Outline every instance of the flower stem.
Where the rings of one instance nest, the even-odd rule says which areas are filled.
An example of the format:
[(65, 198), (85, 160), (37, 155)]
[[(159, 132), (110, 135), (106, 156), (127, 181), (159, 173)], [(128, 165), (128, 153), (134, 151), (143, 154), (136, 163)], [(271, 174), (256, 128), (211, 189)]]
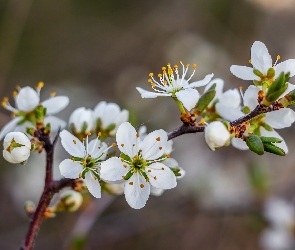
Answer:
[(187, 112), (184, 107), (182, 103), (183, 102), (181, 102), (175, 97), (173, 97), (173, 98), (177, 104), (181, 113), (182, 114), (186, 114)]

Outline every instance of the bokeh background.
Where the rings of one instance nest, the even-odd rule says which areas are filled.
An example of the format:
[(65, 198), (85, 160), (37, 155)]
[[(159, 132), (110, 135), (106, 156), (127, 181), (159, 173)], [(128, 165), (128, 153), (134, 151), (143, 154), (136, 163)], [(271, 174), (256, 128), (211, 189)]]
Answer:
[[(40, 81), (46, 82), (41, 94), (44, 101), (53, 89), (57, 94), (70, 96), (70, 105), (58, 116), (66, 120), (74, 109), (81, 106), (92, 108), (100, 101), (116, 102), (123, 108), (130, 110), (134, 126), (146, 125), (149, 131), (161, 128), (170, 131), (180, 125), (179, 113), (172, 99), (142, 99), (134, 87), (150, 88), (147, 82), (149, 72), (158, 72), (168, 62), (173, 65), (179, 61), (198, 65), (194, 80), (202, 79), (205, 74), (212, 73), (225, 80), (225, 89), (243, 86), (245, 90), (250, 83), (238, 79), (231, 75), (229, 68), (232, 64), (247, 65), (250, 58), (250, 47), (255, 40), (264, 41), (273, 57), (280, 53), (281, 60), (295, 58), (295, 0), (186, 0), (112, 1), (90, 0), (86, 1), (70, 0), (56, 1), (0, 0), (0, 96), (10, 96), (16, 85), (33, 87)], [(146, 207), (140, 210), (132, 210), (125, 201), (124, 196), (114, 197), (105, 196), (92, 204), (92, 210), (86, 212), (84, 207), (80, 212), (59, 214), (57, 218), (44, 221), (36, 241), (36, 249), (76, 249), (71, 244), (72, 237), (89, 226), (86, 244), (79, 249), (210, 249), (227, 250), (243, 249), (251, 250), (260, 249), (260, 234), (267, 226), (261, 215), (263, 200), (275, 194), (291, 202), (295, 194), (294, 127), (278, 131), (286, 139), (290, 152), (287, 156), (281, 157), (268, 154), (258, 157), (253, 153), (228, 147), (212, 152), (206, 147), (203, 134), (187, 135), (175, 139), (173, 156), (186, 171), (186, 176), (178, 182), (178, 188), (167, 191), (160, 197), (150, 197)], [(41, 192), (44, 173), (44, 155), (34, 154), (25, 166), (8, 164), (1, 159), (0, 178), (1, 199), (0, 204), (0, 249), (18, 249), (26, 232), (29, 222), (23, 210), (23, 205), (26, 200), (37, 202)], [(59, 144), (55, 160), (56, 167), (67, 155)], [(0, 115), (0, 127), (4, 126), (10, 119), (10, 114), (2, 108)], [(83, 220), (85, 213), (96, 214)], [(58, 167), (54, 175), (59, 178)]]

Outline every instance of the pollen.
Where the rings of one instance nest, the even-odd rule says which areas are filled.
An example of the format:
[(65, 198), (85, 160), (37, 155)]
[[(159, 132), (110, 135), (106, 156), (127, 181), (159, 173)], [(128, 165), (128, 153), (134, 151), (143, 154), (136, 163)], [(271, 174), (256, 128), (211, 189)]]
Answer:
[(148, 171), (149, 172), (151, 172), (150, 168)]
[(156, 87), (156, 84), (154, 83), (151, 84), (152, 87)]
[(80, 178), (82, 178), (82, 174), (80, 172), (79, 177)]
[(166, 67), (162, 67), (162, 71), (165, 71), (166, 69)]
[(124, 147), (124, 144), (121, 144), (121, 147)]
[(124, 160), (125, 159), (121, 158), (121, 162), (124, 162)]
[(242, 90), (244, 88), (241, 86), (239, 86), (239, 90)]
[(88, 132), (87, 135), (90, 136), (91, 136), (91, 132)]
[(200, 121), (200, 124), (203, 124), (201, 125), (205, 124), (205, 119), (203, 117)]
[(168, 83), (167, 80), (164, 80), (163, 83), (165, 85), (169, 84)]
[(125, 179), (127, 177), (123, 175), (122, 178)]
[(159, 147), (159, 150), (162, 150), (162, 147)]
[(250, 58), (248, 61), (251, 65), (252, 61)]
[(133, 182), (129, 182), (129, 185), (133, 185)]
[(83, 141), (87, 140), (85, 139), (87, 138), (82, 138)]
[(164, 167), (160, 168), (163, 170), (164, 170)]
[(144, 188), (144, 184), (140, 184), (140, 188)]
[(12, 93), (13, 97), (15, 97), (19, 94), (18, 93), (17, 91), (13, 91), (13, 95)]
[(124, 164), (123, 167), (126, 168), (127, 168), (127, 164)]
[(279, 60), (281, 59), (280, 55), (277, 55), (276, 59), (277, 57), (277, 60)]
[(153, 77), (153, 73), (149, 73), (149, 76), (152, 77)]
[(83, 163), (84, 166), (88, 163), (84, 160)]
[(73, 143), (76, 144), (77, 143), (76, 140), (73, 140)]
[(98, 132), (97, 136), (98, 134), (99, 138), (101, 136), (101, 132)]
[(50, 94), (51, 97), (55, 97), (56, 95), (56, 91), (51, 91)]
[(116, 145), (116, 143), (112, 143), (112, 146), (115, 147)]
[(178, 65), (174, 65), (174, 69), (178, 69)]
[(148, 79), (148, 82), (151, 83), (152, 83), (152, 79)]
[(21, 89), (20, 85), (16, 85), (16, 89), (19, 90)]
[(153, 177), (155, 181), (156, 179), (157, 181), (157, 177), (156, 176)]
[(169, 154), (168, 153), (166, 157), (168, 158), (171, 158), (171, 155)]
[(133, 148), (135, 145), (136, 144), (133, 144)]
[(141, 153), (142, 151), (140, 148), (139, 152)]
[(197, 68), (197, 65), (195, 64), (194, 63), (192, 67), (195, 69)]
[(159, 141), (160, 141), (160, 137), (157, 137), (156, 140)]
[(161, 76), (162, 78), (162, 74), (158, 74), (159, 79)]
[(186, 68), (188, 68), (190, 65), (191, 64), (186, 64)]
[(149, 182), (149, 178), (146, 178), (146, 182)]
[(140, 137), (139, 133), (137, 133), (136, 136), (138, 139)]
[(37, 85), (37, 88), (41, 88), (40, 89), (44, 87), (44, 82), (40, 81)]

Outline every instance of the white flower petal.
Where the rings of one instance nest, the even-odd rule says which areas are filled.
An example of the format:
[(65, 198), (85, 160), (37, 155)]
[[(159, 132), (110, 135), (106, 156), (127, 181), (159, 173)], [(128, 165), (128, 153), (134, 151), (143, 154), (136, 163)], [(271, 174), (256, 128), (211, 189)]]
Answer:
[(265, 120), (264, 118), (265, 123), (269, 125), (275, 129), (281, 129), (286, 127), (290, 127), (295, 120), (295, 113), (292, 109), (288, 108), (282, 108), (284, 109), (277, 110), (272, 112), (266, 113)]
[(275, 73), (275, 78), (277, 78), (280, 74), (282, 72), (286, 73), (290, 72), (290, 77), (294, 76), (295, 74), (295, 59), (291, 59), (284, 61), (280, 63), (275, 66), (274, 65)]
[(177, 183), (176, 181), (176, 177), (170, 168), (161, 163), (153, 163), (148, 167), (146, 168), (146, 172), (149, 178), (149, 181), (151, 185), (157, 188), (166, 189), (170, 189), (176, 187)]
[(176, 96), (178, 100), (182, 102), (183, 106), (189, 111), (195, 106), (199, 99), (199, 95), (200, 96), (198, 91), (194, 89), (188, 88), (190, 89), (184, 89), (175, 93)]
[(235, 108), (226, 106), (220, 103), (217, 103), (215, 107), (218, 114), (224, 119), (229, 121), (233, 121), (245, 115), (239, 108)]
[(220, 95), (219, 102), (221, 104), (229, 107), (238, 108), (240, 106), (241, 102), (241, 96), (239, 91), (237, 90), (239, 89), (230, 89), (224, 92), (224, 93)]
[(283, 140), (281, 143), (275, 143), (273, 144), (280, 148), (284, 150), (287, 155), (288, 151), (288, 148), (286, 144), (282, 137), (274, 130), (272, 131), (268, 131), (266, 130), (262, 127), (260, 127), (260, 131), (262, 136), (271, 137), (273, 137), (278, 138)]
[(23, 147), (18, 147), (12, 150), (11, 153), (11, 158), (14, 160), (20, 162), (18, 163), (26, 161), (29, 158), (30, 154), (30, 147), (22, 146)]
[(7, 134), (5, 138), (4, 137), (4, 142), (5, 142), (4, 144), (9, 141), (11, 142), (13, 138), (15, 142), (25, 146), (28, 148), (31, 148), (31, 143), (29, 139), (24, 133), (20, 132), (12, 132), (8, 134)]
[(2, 129), (0, 133), (0, 140), (2, 140), (7, 133), (14, 131), (15, 127), (16, 129), (17, 123), (19, 123), (20, 122), (22, 118), (21, 117), (17, 117), (13, 119), (5, 125)]
[(103, 117), (104, 111), (107, 105), (108, 104), (104, 101), (99, 102), (96, 106), (95, 105), (94, 112), (95, 118), (99, 118)]
[(29, 121), (25, 121), (25, 122), (21, 124), (16, 126), (14, 130), (15, 131), (16, 131), (24, 133), (26, 132), (27, 128), (32, 128), (36, 129), (36, 127), (30, 122)]
[(165, 190), (163, 189), (156, 188), (152, 186), (150, 186), (150, 191), (151, 195), (156, 196), (161, 196)]
[(239, 138), (232, 138), (231, 142), (232, 146), (233, 146), (238, 149), (241, 150), (248, 150), (249, 148), (243, 140)]
[(215, 98), (220, 98), (218, 97), (222, 94), (224, 83), (223, 79), (217, 78), (212, 80), (205, 86), (204, 93), (209, 90), (212, 85), (216, 84), (215, 90), (216, 92)]
[(124, 110), (121, 111), (119, 115), (118, 115), (114, 121), (116, 125), (116, 126), (110, 133), (110, 135), (115, 135), (115, 132), (116, 134), (118, 128), (123, 122), (127, 122), (129, 118), (129, 111), (124, 109)]
[(117, 104), (113, 103), (108, 103), (105, 107), (104, 111), (101, 117), (98, 117), (101, 119), (102, 123), (102, 127), (105, 128), (106, 128), (112, 124), (115, 124), (115, 119), (120, 113), (120, 108)]
[(87, 187), (89, 192), (96, 198), (101, 198), (101, 187), (99, 181), (94, 179), (94, 178), (93, 174), (88, 171), (85, 175), (85, 183)]
[(288, 86), (284, 93), (278, 98), (281, 98), (287, 94), (295, 89), (295, 85), (287, 82)]
[(139, 87), (136, 87), (136, 88), (139, 92), (140, 93), (142, 98), (155, 98), (159, 96), (171, 96), (171, 94), (167, 93), (160, 93), (147, 91)]
[(69, 119), (69, 126), (73, 125), (77, 133), (82, 132), (82, 128), (83, 130), (84, 128), (85, 123), (87, 126), (85, 132), (86, 133), (87, 133), (93, 130), (95, 127), (96, 126), (95, 121), (94, 112), (90, 109), (86, 109), (85, 107), (81, 107), (74, 110)]
[(69, 98), (66, 96), (55, 96), (57, 97), (52, 97), (45, 101), (41, 103), (44, 108), (45, 106), (46, 110), (46, 114), (49, 115), (55, 114), (59, 112), (65, 108), (69, 103)]
[(72, 156), (83, 158), (85, 153), (85, 148), (82, 142), (76, 137), (66, 130), (64, 130), (60, 133), (61, 143), (62, 145), (67, 152)]
[(73, 162), (73, 161), (69, 159), (65, 159), (60, 163), (59, 167), (61, 174), (62, 175), (66, 178), (69, 178), (74, 179), (79, 178), (79, 174), (82, 173), (83, 169), (82, 165), (81, 164), (77, 162)]
[(243, 98), (245, 107), (246, 106), (248, 106), (251, 111), (258, 105), (258, 93), (260, 90), (260, 88), (252, 85), (250, 85), (247, 89), (244, 94), (244, 98)]
[(122, 152), (132, 158), (139, 151), (136, 151), (137, 145), (136, 147), (137, 143), (136, 131), (134, 128), (129, 122), (124, 122), (126, 123), (122, 123), (119, 127), (116, 134), (116, 139), (118, 147), (120, 150)]
[(28, 86), (27, 87), (21, 88), (18, 94), (15, 98), (15, 102), (18, 109), (26, 112), (34, 110), (38, 105), (40, 100), (38, 93), (32, 88)]
[(235, 76), (243, 80), (259, 80), (260, 78), (253, 73), (253, 68), (247, 67), (246, 66), (232, 65), (230, 68), (231, 73)]
[(190, 83), (189, 85), (185, 86), (185, 88), (192, 88), (204, 86), (208, 84), (211, 80), (214, 75), (213, 73), (211, 74), (209, 74), (204, 77), (204, 79)]
[(177, 161), (173, 158), (169, 158), (165, 160), (162, 162), (165, 166), (166, 166), (170, 168), (174, 168), (179, 167), (179, 165)]
[(7, 150), (3, 150), (3, 156), (5, 160), (9, 162), (15, 164), (20, 162), (12, 158), (11, 153), (10, 154)]
[(46, 124), (50, 124), (51, 130), (51, 132), (56, 132), (60, 129), (64, 129), (65, 128), (67, 124), (66, 121), (63, 120), (57, 117), (53, 116), (47, 116), (46, 118), (45, 116), (44, 122), (45, 126)]
[(137, 173), (134, 173), (129, 180), (125, 182), (124, 191), (125, 197), (127, 202), (131, 207), (135, 209), (139, 209), (145, 206), (147, 200), (148, 200), (150, 192), (150, 185), (144, 178), (144, 177)]
[(167, 134), (164, 130), (160, 129), (161, 130), (156, 130), (148, 134), (144, 139), (141, 146), (142, 154), (143, 159), (148, 160), (153, 160), (157, 159), (163, 155), (165, 151), (168, 138)]
[(100, 174), (101, 178), (107, 181), (113, 181), (122, 180), (124, 175), (125, 177), (131, 167), (127, 165), (124, 168), (124, 164), (127, 164), (125, 163), (123, 163), (120, 158), (116, 157), (113, 157), (101, 163), (101, 167)]
[(268, 69), (272, 67), (272, 60), (264, 43), (263, 43), (259, 41), (255, 41), (252, 46), (251, 49), (251, 62), (254, 68), (259, 70), (260, 71), (264, 74), (266, 74)]

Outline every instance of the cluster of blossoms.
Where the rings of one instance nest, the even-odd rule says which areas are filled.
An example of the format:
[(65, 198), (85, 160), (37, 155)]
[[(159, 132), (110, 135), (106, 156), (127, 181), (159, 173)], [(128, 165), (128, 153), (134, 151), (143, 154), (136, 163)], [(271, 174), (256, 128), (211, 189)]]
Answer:
[[(66, 178), (78, 180), (84, 183), (90, 193), (96, 198), (100, 198), (102, 191), (118, 193), (124, 192), (127, 201), (130, 206), (137, 209), (144, 207), (150, 194), (159, 195), (164, 190), (174, 188), (177, 184), (177, 178), (183, 177), (185, 173), (183, 169), (179, 167), (177, 161), (171, 158), (172, 146), (171, 136), (161, 129), (146, 134), (146, 128), (141, 127), (137, 133), (135, 129), (128, 121), (129, 113), (126, 109), (121, 110), (117, 104), (103, 101), (97, 104), (93, 110), (82, 107), (75, 110), (70, 116), (68, 126), (69, 131), (65, 129), (66, 122), (52, 115), (56, 114), (67, 106), (69, 102), (69, 97), (52, 95), (50, 99), (40, 102), (40, 93), (43, 83), (39, 83), (35, 89), (28, 87), (20, 88), (13, 94), (15, 101), (16, 109), (8, 103), (8, 98), (4, 98), (2, 106), (13, 112), (14, 118), (0, 131), (0, 139), (5, 137), (3, 155), (6, 160), (12, 163), (23, 163), (27, 161), (31, 151), (36, 150), (40, 153), (44, 147), (44, 136), (49, 136), (51, 132), (63, 130), (59, 133), (62, 145), (71, 157), (62, 161), (59, 166), (61, 174)], [(291, 126), (295, 119), (295, 112), (287, 106), (295, 103), (295, 86), (287, 82), (295, 73), (295, 60), (290, 60), (277, 64), (277, 60), (273, 65), (270, 56), (264, 44), (256, 41), (251, 48), (251, 62), (254, 68), (234, 65), (230, 69), (235, 76), (244, 80), (252, 80), (253, 82), (243, 94), (241, 89), (231, 89), (223, 92), (223, 79), (212, 79), (213, 74), (206, 75), (202, 80), (191, 82), (196, 70), (196, 64), (192, 66), (192, 73), (188, 76), (189, 64), (185, 65), (181, 62), (182, 76), (177, 65), (163, 67), (157, 81), (151, 72), (149, 81), (154, 92), (147, 91), (137, 86), (137, 89), (143, 98), (150, 98), (170, 96), (178, 104), (183, 124), (176, 134), (198, 132), (204, 132), (206, 142), (211, 150), (230, 145), (242, 150), (249, 149), (258, 154), (268, 152), (284, 156), (288, 151), (286, 144), (274, 129), (280, 129)], [(103, 141), (115, 137), (116, 143), (108, 144)], [(120, 155), (116, 156), (115, 146), (121, 151)], [(202, 94), (196, 89), (200, 87), (205, 87)], [(91, 135), (97, 135), (94, 139), (90, 140)], [(119, 188), (111, 188), (117, 184)], [(23, 134), (26, 130), (27, 135)]]

